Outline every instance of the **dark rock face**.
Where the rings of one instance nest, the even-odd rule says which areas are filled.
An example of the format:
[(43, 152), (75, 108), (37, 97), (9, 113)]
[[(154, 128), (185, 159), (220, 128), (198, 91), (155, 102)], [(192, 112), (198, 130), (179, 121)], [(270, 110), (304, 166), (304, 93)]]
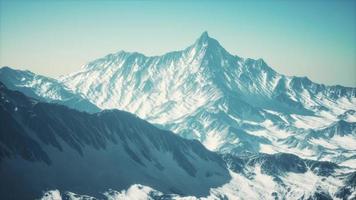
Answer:
[(135, 183), (145, 184), (164, 192), (198, 196), (207, 195), (211, 187), (217, 187), (229, 181), (230, 176), (223, 160), (216, 154), (207, 150), (197, 141), (183, 139), (168, 131), (161, 130), (129, 113), (116, 110), (109, 110), (93, 114), (73, 110), (61, 105), (43, 103), (25, 96), (21, 93), (9, 90), (2, 84), (0, 84), (0, 175), (0, 195), (6, 199), (38, 198), (43, 190), (54, 189), (66, 190), (98, 196), (104, 191), (110, 188), (119, 190), (124, 189)]
[(243, 172), (245, 167), (253, 167), (257, 165), (261, 166), (262, 173), (272, 176), (278, 177), (283, 175), (288, 172), (301, 173), (305, 173), (307, 170), (307, 165), (305, 161), (297, 156), (292, 154), (280, 153), (271, 155), (267, 154), (257, 154), (245, 156), (240, 156), (228, 154), (223, 155), (223, 159), (226, 161), (229, 166), (229, 168), (236, 172)]
[(323, 161), (318, 161), (303, 159), (295, 155), (291, 154), (281, 153), (271, 155), (267, 154), (256, 154), (247, 156), (243, 156), (227, 154), (222, 155), (222, 157), (225, 161), (231, 170), (238, 173), (243, 173), (245, 168), (249, 167), (253, 167), (257, 165), (261, 166), (262, 173), (275, 177), (282, 176), (286, 173), (292, 172), (295, 173), (304, 173), (310, 170), (315, 174), (319, 176), (324, 176), (326, 177), (332, 175), (336, 169), (341, 168), (336, 164), (331, 162)]
[(331, 195), (323, 192), (316, 192), (311, 196), (306, 199), (309, 200), (332, 200), (334, 199), (330, 196)]
[(306, 165), (316, 174), (319, 176), (328, 176), (332, 175), (335, 171), (335, 169), (337, 169), (340, 167), (336, 164), (331, 162), (323, 161), (321, 161), (305, 160)]
[(263, 154), (249, 160), (248, 165), (254, 165), (259, 164), (261, 165), (261, 169), (263, 173), (274, 176), (282, 175), (287, 172), (301, 173), (305, 173), (307, 170), (306, 166), (302, 159), (297, 156), (290, 154), (280, 153), (276, 153), (278, 154), (269, 155), (265, 155)]
[(356, 191), (356, 171), (345, 176), (344, 181), (344, 186), (340, 188), (339, 189), (336, 193), (335, 196), (342, 199), (349, 199), (349, 198), (352, 194), (352, 192)]

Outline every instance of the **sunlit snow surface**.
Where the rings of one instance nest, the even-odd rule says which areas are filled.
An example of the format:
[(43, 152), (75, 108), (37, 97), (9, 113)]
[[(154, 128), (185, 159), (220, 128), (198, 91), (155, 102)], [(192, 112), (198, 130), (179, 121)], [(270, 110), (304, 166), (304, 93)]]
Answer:
[[(121, 51), (93, 61), (84, 66), (79, 71), (60, 78), (61, 82), (72, 90), (82, 94), (102, 109), (116, 108), (128, 111), (136, 114), (140, 117), (189, 139), (197, 139), (212, 151), (241, 153), (243, 151), (268, 153), (281, 152), (294, 153), (304, 158), (310, 158), (320, 160), (328, 160), (340, 163), (348, 160), (351, 155), (356, 155), (354, 147), (356, 143), (355, 135), (356, 109), (356, 88), (350, 88), (339, 86), (328, 86), (314, 83), (307, 78), (285, 76), (276, 72), (261, 59), (254, 60), (241, 58), (230, 54), (214, 39), (204, 33), (194, 44), (181, 51), (172, 52), (159, 56), (148, 57), (139, 53), (132, 53)], [(332, 126), (340, 120), (351, 124), (349, 135), (345, 137), (324, 136), (322, 131), (318, 135), (308, 136), (310, 130), (323, 130)], [(339, 129), (335, 128), (335, 136), (337, 136)]]
[(58, 80), (40, 75), (35, 74), (29, 71), (18, 70), (12, 69), (8, 67), (2, 67), (0, 70), (0, 81), (7, 87), (12, 90), (16, 90), (21, 92), (30, 97), (35, 98), (42, 101), (61, 104), (82, 111), (93, 112), (97, 112), (101, 110), (86, 99), (80, 94), (72, 91), (59, 82)]
[[(129, 188), (127, 190), (117, 191), (111, 189), (103, 193), (104, 199), (113, 200), (151, 200), (155, 199), (190, 200), (195, 200), (199, 199), (203, 200), (228, 199), (235, 200), (239, 199), (243, 200), (262, 199), (288, 199), (292, 200), (313, 198), (315, 193), (327, 194), (334, 199), (342, 199), (334, 196), (335, 194), (342, 184), (342, 180), (339, 176), (321, 177), (316, 175), (310, 171), (303, 173), (289, 173), (281, 178), (283, 185), (276, 181), (274, 177), (262, 173), (258, 166), (252, 170), (255, 174), (248, 178), (244, 175), (230, 171), (232, 178), (230, 182), (220, 187), (211, 189), (209, 195), (205, 197), (181, 196), (174, 194), (165, 194), (150, 187), (138, 184), (133, 185)], [(62, 194), (57, 190), (47, 191), (43, 196), (41, 200), (60, 200), (64, 199), (75, 200), (83, 200), (96, 199), (86, 195), (81, 195), (70, 192), (65, 192)], [(353, 199), (356, 194), (355, 188), (348, 199)]]

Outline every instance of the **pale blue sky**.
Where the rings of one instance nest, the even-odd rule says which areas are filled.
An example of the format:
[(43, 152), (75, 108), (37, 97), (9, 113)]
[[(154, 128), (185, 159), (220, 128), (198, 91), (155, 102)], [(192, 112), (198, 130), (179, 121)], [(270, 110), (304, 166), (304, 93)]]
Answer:
[(337, 84), (356, 87), (356, 1), (318, 1), (314, 0), (310, 1), (210, 1), (206, 0), (190, 1), (186, 0), (180, 1), (146, 0), (137, 1), (89, 0), (64, 0), (60, 1), (48, 0), (0, 0), (0, 66), (10, 66), (21, 69), (28, 69), (37, 73), (55, 77), (75, 71), (82, 65), (101, 56), (121, 50), (142, 52), (147, 55), (158, 55), (170, 51), (182, 49), (193, 43), (204, 30), (208, 31), (210, 36), (218, 40), (231, 53), (243, 57), (262, 58), (278, 72), (289, 75), (307, 76), (314, 81), (330, 85)]

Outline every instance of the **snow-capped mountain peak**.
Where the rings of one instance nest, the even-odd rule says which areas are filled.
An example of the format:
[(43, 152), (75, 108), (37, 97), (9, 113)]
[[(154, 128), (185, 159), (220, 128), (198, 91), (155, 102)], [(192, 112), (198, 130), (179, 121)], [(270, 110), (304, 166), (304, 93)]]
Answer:
[[(239, 152), (280, 152), (295, 153), (306, 158), (321, 158), (320, 151), (331, 151), (330, 146), (305, 140), (301, 135), (306, 134), (309, 129), (322, 129), (332, 125), (339, 120), (337, 116), (342, 115), (350, 110), (356, 110), (356, 88), (350, 88), (339, 86), (327, 86), (315, 83), (306, 78), (285, 76), (276, 72), (262, 59), (241, 58), (231, 54), (222, 47), (219, 42), (204, 32), (192, 45), (181, 51), (170, 52), (163, 55), (150, 57), (139, 53), (119, 52), (93, 61), (77, 72), (61, 78), (61, 82), (73, 90), (83, 94), (100, 108), (116, 108), (132, 112), (143, 118), (188, 138), (198, 139), (207, 147), (212, 150)], [(333, 151), (334, 156), (321, 156), (326, 160), (335, 159), (339, 154)], [(297, 145), (284, 140), (292, 137), (297, 138), (296, 143), (305, 145)]]
[(193, 45), (194, 47), (198, 49), (207, 48), (223, 48), (218, 41), (213, 38), (209, 37), (208, 32), (206, 31), (201, 34), (201, 35), (196, 41)]

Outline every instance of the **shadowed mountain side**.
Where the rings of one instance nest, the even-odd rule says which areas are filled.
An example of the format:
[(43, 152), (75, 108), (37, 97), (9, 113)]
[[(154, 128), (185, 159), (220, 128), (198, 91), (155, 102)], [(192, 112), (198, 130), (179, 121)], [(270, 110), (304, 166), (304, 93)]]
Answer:
[(0, 148), (0, 195), (6, 199), (12, 199), (35, 198), (40, 196), (43, 190), (50, 189), (69, 190), (75, 192), (88, 194), (99, 197), (100, 193), (111, 188), (116, 190), (127, 189), (131, 184), (139, 183), (147, 185), (165, 192), (186, 195), (203, 196), (208, 194), (210, 188), (220, 186), (226, 183), (231, 179), (224, 161), (215, 153), (208, 151), (197, 141), (183, 139), (168, 131), (161, 130), (129, 113), (116, 110), (109, 110), (93, 114), (73, 110), (61, 105), (42, 103), (27, 97), (19, 92), (9, 90), (0, 82), (0, 121), (1, 125)]

